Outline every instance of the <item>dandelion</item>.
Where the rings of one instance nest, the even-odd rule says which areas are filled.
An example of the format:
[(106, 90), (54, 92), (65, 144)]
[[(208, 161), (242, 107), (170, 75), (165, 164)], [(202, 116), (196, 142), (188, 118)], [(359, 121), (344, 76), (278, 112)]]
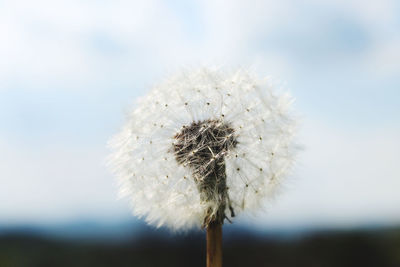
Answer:
[(289, 111), (293, 99), (287, 94), (277, 95), (268, 79), (259, 79), (247, 71), (242, 70), (227, 72), (217, 69), (201, 69), (179, 74), (152, 89), (146, 96), (138, 100), (136, 107), (129, 115), (126, 123), (121, 132), (114, 137), (110, 143), (113, 150), (110, 161), (112, 168), (119, 180), (121, 194), (130, 200), (134, 215), (145, 218), (148, 223), (159, 227), (164, 225), (175, 230), (202, 227), (207, 229), (208, 252), (219, 254), (208, 259), (209, 266), (220, 266), (220, 251), (221, 225), (244, 211), (254, 211), (258, 209), (279, 190), (282, 181), (287, 175), (293, 165), (295, 146), (292, 141), (297, 123)]

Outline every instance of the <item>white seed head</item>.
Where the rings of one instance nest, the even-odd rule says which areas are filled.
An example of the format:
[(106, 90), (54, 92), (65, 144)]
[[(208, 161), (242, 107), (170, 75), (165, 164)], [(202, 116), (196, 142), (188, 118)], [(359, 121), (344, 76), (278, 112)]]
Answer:
[(222, 222), (246, 210), (255, 211), (277, 192), (279, 187), (293, 165), (296, 147), (292, 140), (296, 127), (296, 122), (289, 110), (292, 100), (288, 94), (276, 95), (268, 79), (260, 80), (247, 71), (224, 72), (218, 69), (203, 69), (182, 73), (155, 87), (144, 97), (139, 100), (135, 108), (129, 115), (126, 123), (121, 131), (109, 142), (113, 150), (109, 162), (119, 181), (121, 194), (130, 199), (134, 214), (145, 218), (148, 223), (160, 226), (165, 225), (173, 229), (185, 229), (202, 226), (206, 227), (212, 221)]

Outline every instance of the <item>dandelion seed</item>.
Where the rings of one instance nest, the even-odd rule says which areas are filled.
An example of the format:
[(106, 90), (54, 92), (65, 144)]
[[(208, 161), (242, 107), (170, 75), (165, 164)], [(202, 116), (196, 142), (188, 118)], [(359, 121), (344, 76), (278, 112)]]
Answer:
[(268, 81), (258, 79), (247, 71), (225, 72), (214, 69), (202, 69), (176, 76), (154, 88), (143, 98), (139, 100), (124, 127), (110, 142), (113, 152), (110, 158), (112, 168), (119, 180), (122, 194), (131, 200), (133, 212), (136, 216), (144, 217), (148, 223), (158, 226), (167, 226), (173, 229), (186, 229), (194, 227), (207, 227), (213, 223), (221, 224), (226, 220), (231, 221), (234, 216), (248, 210), (257, 210), (266, 199), (271, 198), (293, 165), (295, 147), (292, 139), (297, 124), (288, 110), (292, 99), (286, 95), (276, 95)]

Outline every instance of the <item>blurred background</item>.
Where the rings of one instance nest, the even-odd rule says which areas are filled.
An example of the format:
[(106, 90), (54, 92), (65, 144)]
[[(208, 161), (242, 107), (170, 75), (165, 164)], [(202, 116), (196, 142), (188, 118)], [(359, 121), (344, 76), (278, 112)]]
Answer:
[(182, 68), (209, 65), (251, 68), (262, 76), (271, 75), (296, 98), (295, 109), (301, 113), (302, 123), (299, 141), (303, 146), (295, 171), (286, 183), (284, 192), (263, 214), (242, 216), (224, 228), (224, 261), (226, 266), (400, 266), (400, 2), (396, 0), (258, 1), (229, 1), (215, 0), (181, 1), (37, 0), (0, 0), (0, 266), (205, 266), (204, 232), (174, 233), (146, 226), (142, 220), (131, 216), (128, 201), (118, 199), (116, 182), (105, 167), (108, 139), (119, 130), (133, 101), (170, 74)]

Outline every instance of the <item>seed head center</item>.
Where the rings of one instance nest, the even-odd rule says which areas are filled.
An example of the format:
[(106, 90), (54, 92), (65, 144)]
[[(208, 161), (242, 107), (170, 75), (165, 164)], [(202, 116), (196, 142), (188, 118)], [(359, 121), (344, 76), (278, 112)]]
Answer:
[(207, 120), (203, 121), (195, 122), (187, 126), (183, 126), (181, 130), (174, 137), (173, 152), (178, 163), (191, 169), (200, 194), (201, 201), (212, 204), (206, 212), (203, 225), (205, 228), (212, 222), (222, 223), (226, 217), (225, 209), (228, 205), (231, 210), (231, 216), (235, 216), (229, 204), (229, 196), (227, 191), (225, 165), (224, 157), (229, 151), (237, 145), (237, 141), (234, 130), (230, 124), (217, 120)]
[(207, 167), (219, 159), (223, 160), (223, 158), (230, 149), (235, 147), (237, 143), (234, 131), (230, 124), (222, 122), (218, 120), (207, 120), (199, 122), (194, 122), (188, 126), (183, 126), (180, 132), (177, 133), (174, 137), (175, 140), (173, 145), (173, 149), (177, 162), (186, 166), (188, 166), (195, 171), (206, 171)]

